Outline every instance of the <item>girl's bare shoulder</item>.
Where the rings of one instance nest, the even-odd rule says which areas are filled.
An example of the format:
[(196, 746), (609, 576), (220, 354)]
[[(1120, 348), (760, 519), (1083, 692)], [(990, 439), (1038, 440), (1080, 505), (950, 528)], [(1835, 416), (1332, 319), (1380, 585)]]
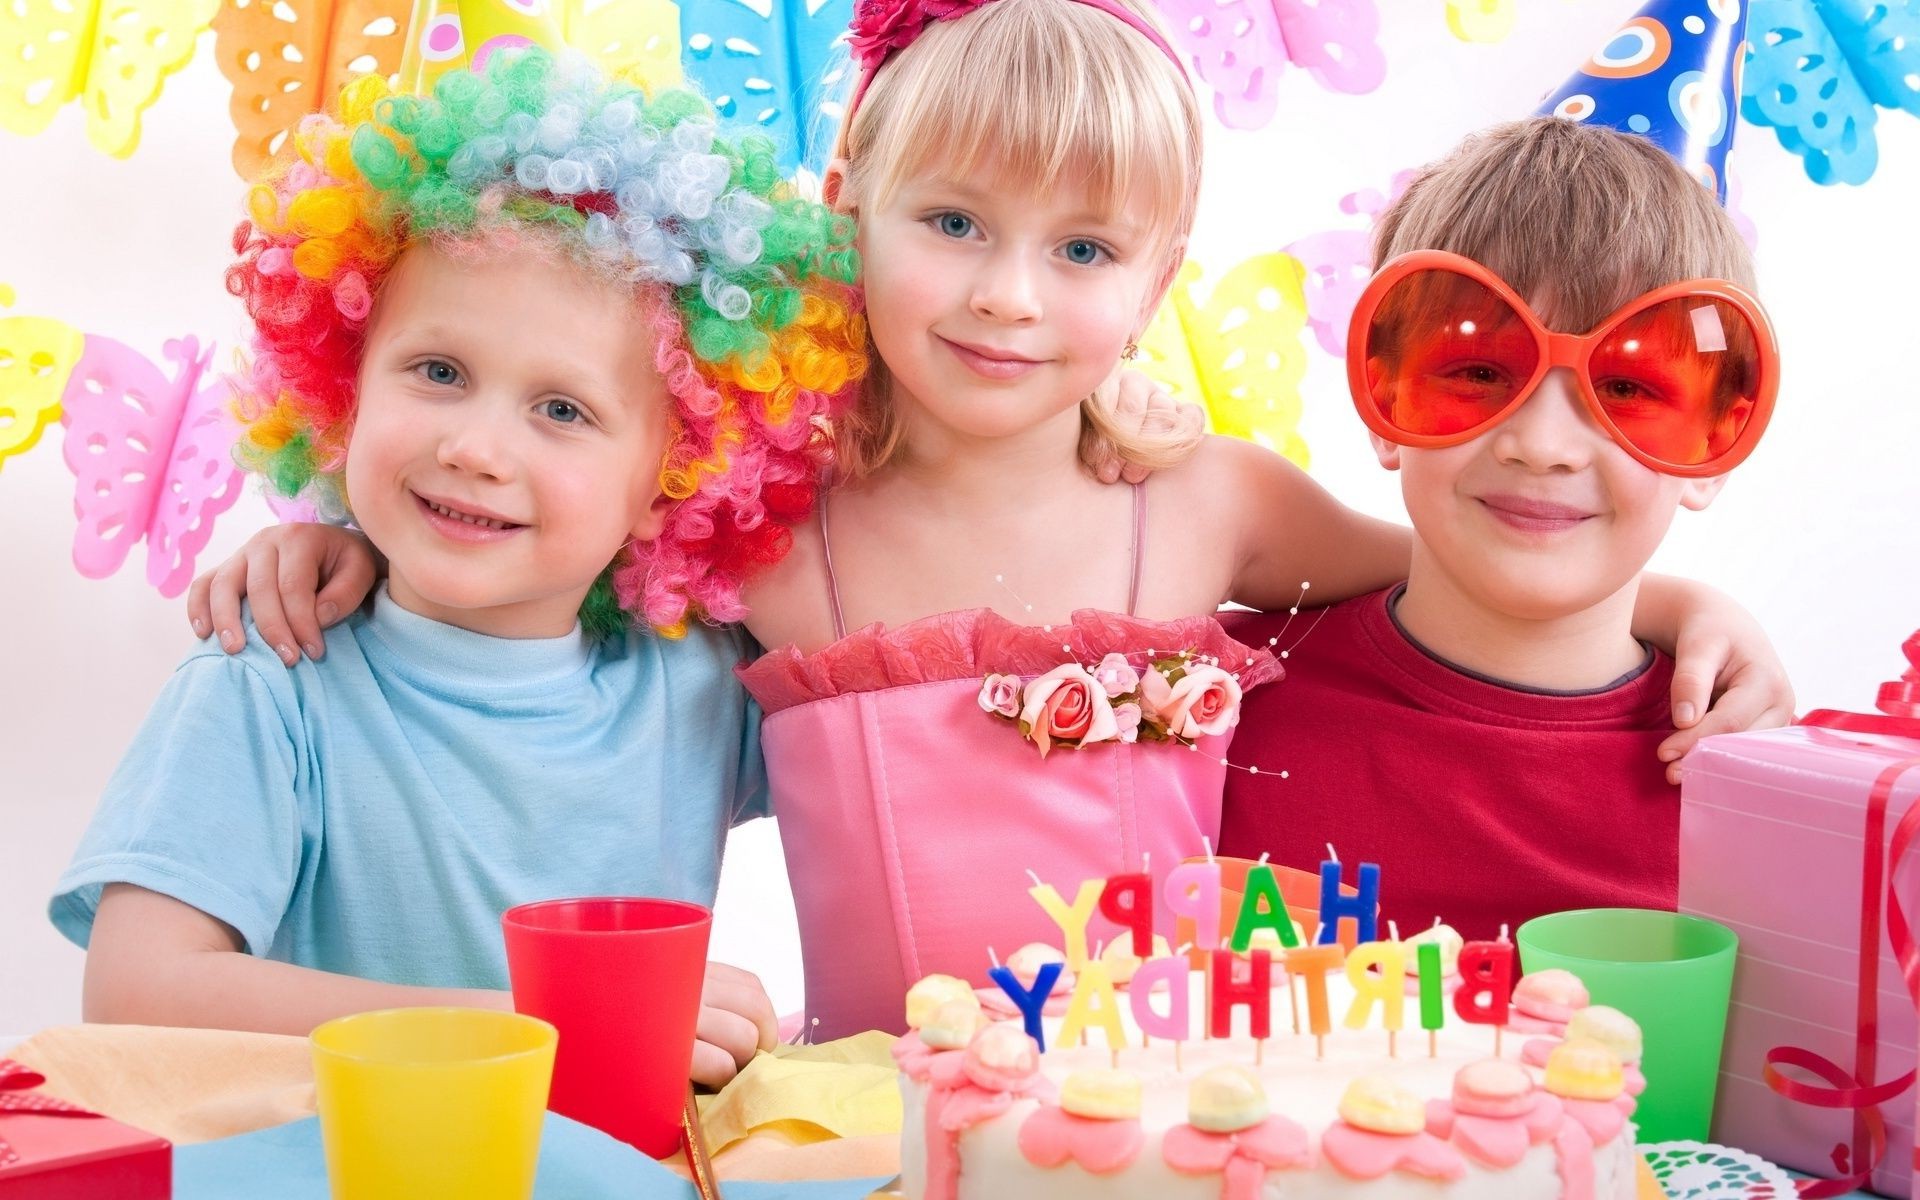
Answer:
[(771, 649), (797, 644), (804, 648), (823, 643), (822, 632), (831, 637), (831, 614), (824, 546), (817, 514), (792, 529), (793, 540), (786, 555), (747, 579), (741, 598), (749, 610), (744, 624), (762, 646)]
[(1190, 456), (1179, 464), (1155, 473), (1149, 481), (1157, 500), (1161, 495), (1208, 512), (1227, 512), (1244, 503), (1250, 491), (1266, 495), (1306, 477), (1296, 465), (1261, 445), (1236, 437), (1212, 434), (1205, 437)]

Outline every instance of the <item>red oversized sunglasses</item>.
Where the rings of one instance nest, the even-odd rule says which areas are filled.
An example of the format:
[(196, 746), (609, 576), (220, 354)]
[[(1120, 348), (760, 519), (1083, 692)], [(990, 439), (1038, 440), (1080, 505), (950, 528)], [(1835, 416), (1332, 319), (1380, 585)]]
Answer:
[(1636, 460), (1656, 471), (1689, 478), (1726, 473), (1750, 454), (1769, 420), (1778, 388), (1778, 350), (1770, 322), (1758, 301), (1733, 283), (1719, 280), (1688, 280), (1648, 292), (1624, 305), (1585, 335), (1551, 332), (1507, 283), (1472, 258), (1425, 249), (1403, 255), (1386, 264), (1369, 282), (1352, 317), (1348, 346), (1348, 379), (1361, 418), (1374, 433), (1399, 445), (1420, 448), (1450, 447), (1472, 439), (1515, 412), (1554, 367), (1573, 370), (1583, 402), (1597, 424)]

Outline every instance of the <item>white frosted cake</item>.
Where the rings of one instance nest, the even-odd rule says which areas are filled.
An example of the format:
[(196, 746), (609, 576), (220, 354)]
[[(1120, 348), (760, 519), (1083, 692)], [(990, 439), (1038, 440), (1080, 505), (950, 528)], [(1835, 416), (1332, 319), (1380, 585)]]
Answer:
[[(1638, 1187), (1632, 1111), (1641, 1087), (1639, 1029), (1617, 1010), (1588, 1005), (1585, 989), (1566, 972), (1545, 972), (1519, 981), (1496, 1058), (1494, 1028), (1455, 1021), (1430, 1034), (1415, 1025), (1390, 1041), (1385, 1028), (1347, 1029), (1339, 1021), (1354, 991), (1337, 973), (1325, 981), (1332, 1028), (1321, 1038), (1293, 1031), (1293, 981), (1275, 964), (1270, 1006), (1272, 1035), (1258, 1043), (1248, 1034), (1248, 1011), (1235, 1009), (1231, 1037), (1143, 1043), (1139, 1025), (1125, 1018), (1126, 1048), (1113, 1052), (1099, 1031), (1057, 1047), (1063, 1007), (1056, 999), (1042, 1025), (1049, 1046), (1043, 1054), (1003, 998), (940, 975), (923, 980), (908, 997), (909, 1032), (896, 1044), (904, 1101), (902, 1186), (912, 1200), (1024, 1200), (1029, 1197), (1161, 1200), (1373, 1200), (1453, 1197), (1495, 1200), (1633, 1200)], [(1207, 1013), (1204, 976), (1191, 979), (1191, 1013)]]

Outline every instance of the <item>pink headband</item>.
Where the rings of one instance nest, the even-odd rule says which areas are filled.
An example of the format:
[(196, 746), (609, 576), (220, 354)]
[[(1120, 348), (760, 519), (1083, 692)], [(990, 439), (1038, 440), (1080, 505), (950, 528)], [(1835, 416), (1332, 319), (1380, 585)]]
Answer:
[[(991, 0), (858, 0), (850, 26), (850, 47), (863, 72), (847, 108), (846, 121), (850, 120), (880, 67), (894, 51), (908, 47), (931, 23), (963, 17)], [(1114, 0), (1070, 0), (1103, 11), (1146, 37), (1174, 64), (1184, 82), (1188, 77), (1180, 57), (1153, 25)]]

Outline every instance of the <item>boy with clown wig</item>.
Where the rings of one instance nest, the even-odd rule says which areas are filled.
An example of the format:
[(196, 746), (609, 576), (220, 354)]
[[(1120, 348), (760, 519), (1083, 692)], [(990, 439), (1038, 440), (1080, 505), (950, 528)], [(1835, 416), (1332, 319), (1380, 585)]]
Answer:
[[(824, 445), (818, 421), (838, 410), (865, 364), (849, 223), (780, 183), (771, 141), (722, 131), (704, 100), (672, 89), (648, 95), (578, 62), (532, 49), (492, 55), (483, 73), (450, 71), (427, 97), (390, 95), (376, 78), (349, 85), (334, 116), (311, 116), (294, 135), (294, 154), (251, 190), (227, 283), (246, 305), (255, 336), (237, 407), (249, 424), (236, 453), (274, 489), (360, 527), (388, 562), (382, 590), (336, 630), (329, 655), (285, 670), (291, 647), (200, 645), (176, 671), (116, 774), (51, 904), (52, 920), (87, 952), (86, 1019), (302, 1033), (342, 1013), (417, 1003), (508, 1006), (500, 912), (554, 894), (649, 894), (712, 903), (727, 826), (764, 809), (757, 714), (730, 674), (747, 649), (742, 636), (687, 619), (737, 617), (743, 575), (783, 551), (789, 525), (809, 512)], [(710, 965), (694, 1077), (719, 1083), (775, 1036), (770, 1001), (747, 972)]]

